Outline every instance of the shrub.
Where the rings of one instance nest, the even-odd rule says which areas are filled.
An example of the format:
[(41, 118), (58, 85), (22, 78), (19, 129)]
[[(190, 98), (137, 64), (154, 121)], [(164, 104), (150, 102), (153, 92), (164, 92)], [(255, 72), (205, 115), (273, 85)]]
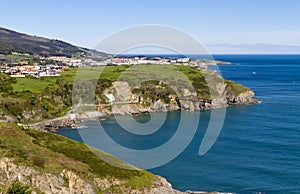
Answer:
[(17, 180), (13, 182), (8, 189), (6, 193), (9, 194), (30, 194), (32, 193), (30, 187), (28, 185), (24, 185)]

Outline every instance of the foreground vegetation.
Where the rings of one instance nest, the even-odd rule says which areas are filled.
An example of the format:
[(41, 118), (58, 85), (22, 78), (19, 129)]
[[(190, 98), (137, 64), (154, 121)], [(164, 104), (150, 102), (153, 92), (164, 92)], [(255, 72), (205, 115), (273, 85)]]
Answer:
[[(96, 177), (110, 179), (124, 180), (124, 184), (120, 185), (134, 189), (140, 189), (143, 187), (148, 187), (150, 188), (155, 177), (151, 174), (143, 170), (138, 170), (106, 153), (102, 152), (98, 150), (97, 156), (84, 144), (52, 133), (39, 131), (31, 129), (25, 129), (14, 124), (8, 124), (0, 123), (0, 153), (2, 157), (14, 158), (14, 162), (20, 165), (30, 166), (40, 171), (55, 174), (59, 174), (62, 170), (67, 169), (73, 171), (85, 180), (92, 180)], [(113, 166), (100, 159), (101, 158), (106, 158), (106, 160), (112, 160), (122, 166), (126, 166), (129, 170), (124, 169)], [(117, 186), (109, 189), (118, 190)]]

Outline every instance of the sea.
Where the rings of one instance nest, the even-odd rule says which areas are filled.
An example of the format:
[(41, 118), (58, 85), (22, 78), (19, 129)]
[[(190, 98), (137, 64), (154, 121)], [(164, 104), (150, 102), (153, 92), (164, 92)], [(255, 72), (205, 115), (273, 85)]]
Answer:
[[(211, 110), (189, 113), (191, 119), (194, 114), (200, 114), (198, 126), (191, 139), (180, 153), (167, 163), (148, 170), (167, 179), (175, 189), (183, 191), (212, 191), (236, 193), (300, 193), (300, 55), (214, 55), (214, 59), (231, 62), (231, 65), (219, 65), (220, 72), (225, 79), (233, 80), (250, 88), (256, 93), (255, 97), (262, 103), (251, 105), (234, 105), (226, 108), (226, 113), (220, 133), (212, 147), (204, 155), (199, 155), (199, 148), (203, 140), (211, 115)], [(112, 116), (96, 121), (85, 122), (82, 129), (73, 129), (69, 128), (61, 129), (57, 133), (82, 142), (80, 130), (84, 131), (92, 136), (98, 131), (100, 122), (108, 136), (123, 147), (139, 150), (148, 150), (162, 145), (175, 134), (181, 117), (184, 114), (180, 111), (175, 111), (167, 114), (165, 122), (154, 135), (145, 135), (140, 138), (136, 135), (124, 130)], [(130, 115), (123, 118), (135, 122), (146, 123), (149, 119), (149, 115), (137, 115), (134, 121)], [(181, 140), (185, 142), (185, 137), (185, 133), (181, 133)], [(189, 126), (189, 121), (184, 124)]]

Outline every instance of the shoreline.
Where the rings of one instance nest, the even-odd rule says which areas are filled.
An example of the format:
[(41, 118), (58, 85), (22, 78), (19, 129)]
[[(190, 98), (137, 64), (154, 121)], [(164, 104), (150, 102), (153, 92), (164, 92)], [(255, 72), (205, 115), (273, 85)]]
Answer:
[[(254, 98), (254, 94), (250, 89), (248, 92), (242, 93), (233, 99), (240, 99), (237, 101), (232, 101), (227, 99), (226, 103), (221, 104), (219, 103), (213, 103), (209, 104), (210, 106), (199, 107), (192, 106), (194, 108), (190, 109), (191, 106), (181, 106), (176, 105), (171, 106), (170, 104), (162, 104), (159, 106), (155, 106), (156, 108), (137, 106), (132, 104), (128, 105), (123, 105), (123, 108), (118, 105), (116, 109), (101, 109), (101, 111), (86, 111), (80, 114), (77, 112), (78, 108), (85, 107), (86, 105), (78, 105), (68, 111), (64, 116), (52, 119), (29, 124), (28, 126), (35, 129), (50, 132), (56, 132), (62, 128), (70, 127), (80, 129), (80, 124), (85, 121), (96, 121), (107, 116), (116, 115), (137, 115), (146, 114), (152, 112), (154, 113), (159, 112), (184, 111), (203, 111), (221, 108), (224, 108), (236, 105), (244, 106), (245, 105), (257, 104), (261, 102)], [(163, 191), (167, 194), (169, 193), (186, 194), (198, 194), (200, 191), (181, 191), (174, 189), (170, 183), (168, 187), (163, 186), (159, 191)], [(219, 194), (223, 192), (208, 192), (202, 191), (199, 193), (206, 194)], [(248, 93), (250, 92), (252, 94), (250, 99)], [(167, 105), (168, 109), (165, 109)], [(110, 106), (114, 106), (113, 104)]]
[(102, 112), (96, 111), (87, 111), (81, 114), (77, 113), (71, 113), (73, 112), (78, 108), (69, 110), (64, 116), (51, 119), (28, 124), (27, 125), (19, 123), (20, 125), (25, 126), (26, 126), (40, 130), (56, 132), (62, 128), (68, 128), (66, 127), (75, 128), (80, 128), (80, 123), (88, 121), (95, 121), (103, 119), (103, 117), (114, 115), (133, 115), (131, 116), (153, 113), (165, 112), (182, 111), (207, 111), (215, 109), (224, 108), (226, 108), (232, 106), (243, 106), (248, 105), (259, 104), (262, 102), (259, 100), (255, 99), (252, 101), (247, 103), (241, 104), (229, 103), (225, 106), (212, 107), (208, 108), (198, 109), (192, 110), (188, 110), (179, 107), (177, 108), (166, 110), (151, 110), (150, 107), (147, 111), (146, 109), (134, 111), (130, 111), (130, 110), (122, 112), (112, 112), (106, 111)]
[[(154, 175), (162, 178), (171, 186), (169, 187), (168, 185), (168, 192), (167, 190), (163, 190), (166, 188), (164, 186), (162, 191), (158, 189), (162, 189), (161, 188), (157, 189), (161, 192), (161, 191), (166, 192), (166, 194), (209, 194), (232, 194), (229, 192), (208, 191), (193, 191), (189, 190), (183, 191), (173, 188), (173, 186), (167, 179), (160, 175), (154, 174)], [(94, 117), (81, 120), (79, 124), (83, 123), (84, 122), (101, 120), (102, 119), (106, 119), (103, 117), (106, 117), (116, 115), (126, 116), (127, 115), (137, 116), (145, 114), (149, 114), (149, 112), (144, 112), (134, 113), (128, 114), (130, 113), (118, 114), (111, 113), (109, 114), (104, 114), (100, 112), (97, 112), (103, 114), (100, 116)], [(165, 111), (166, 112), (180, 111), (184, 111), (186, 110), (179, 109), (175, 110)], [(213, 109), (212, 107), (211, 109), (194, 110), (197, 111), (209, 111)], [(80, 130), (80, 126), (77, 125), (75, 128), (78, 130)], [(54, 133), (60, 130), (61, 128), (57, 129), (59, 130), (51, 131), (47, 131), (50, 132), (54, 132)], [(163, 111), (154, 111), (151, 113), (158, 113)], [(235, 105), (238, 106), (245, 106), (243, 105)], [(233, 105), (231, 105), (226, 106), (229, 107)], [(61, 127), (64, 128), (68, 128), (66, 127)], [(225, 108), (227, 107), (223, 107), (221, 108)], [(216, 109), (218, 108), (213, 108)], [(55, 118), (58, 119), (60, 118)]]

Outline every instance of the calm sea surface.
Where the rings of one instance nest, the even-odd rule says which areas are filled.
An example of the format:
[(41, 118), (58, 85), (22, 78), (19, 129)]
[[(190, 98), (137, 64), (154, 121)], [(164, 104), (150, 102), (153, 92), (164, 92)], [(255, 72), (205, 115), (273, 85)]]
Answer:
[[(225, 121), (220, 135), (211, 150), (202, 157), (197, 154), (210, 117), (210, 111), (201, 111), (200, 123), (195, 136), (189, 145), (180, 155), (170, 162), (162, 166), (149, 170), (154, 173), (165, 177), (177, 190), (214, 191), (240, 193), (300, 193), (300, 55), (215, 55), (215, 59), (219, 60), (230, 61), (233, 65), (220, 66), (221, 73), (225, 79), (233, 80), (253, 89), (256, 94), (256, 98), (262, 100), (261, 104), (245, 106), (232, 106), (227, 109)], [(100, 122), (105, 128), (106, 133), (116, 142), (123, 146), (133, 149), (146, 150), (161, 145), (175, 133), (181, 115), (179, 110), (168, 114), (165, 124), (153, 136), (137, 137), (123, 130), (112, 117)], [(62, 129), (58, 133), (76, 140), (82, 141), (77, 130), (84, 130), (93, 135), (98, 128), (99, 122), (86, 122), (87, 129)], [(143, 115), (136, 117), (141, 122), (146, 122), (149, 116)]]

